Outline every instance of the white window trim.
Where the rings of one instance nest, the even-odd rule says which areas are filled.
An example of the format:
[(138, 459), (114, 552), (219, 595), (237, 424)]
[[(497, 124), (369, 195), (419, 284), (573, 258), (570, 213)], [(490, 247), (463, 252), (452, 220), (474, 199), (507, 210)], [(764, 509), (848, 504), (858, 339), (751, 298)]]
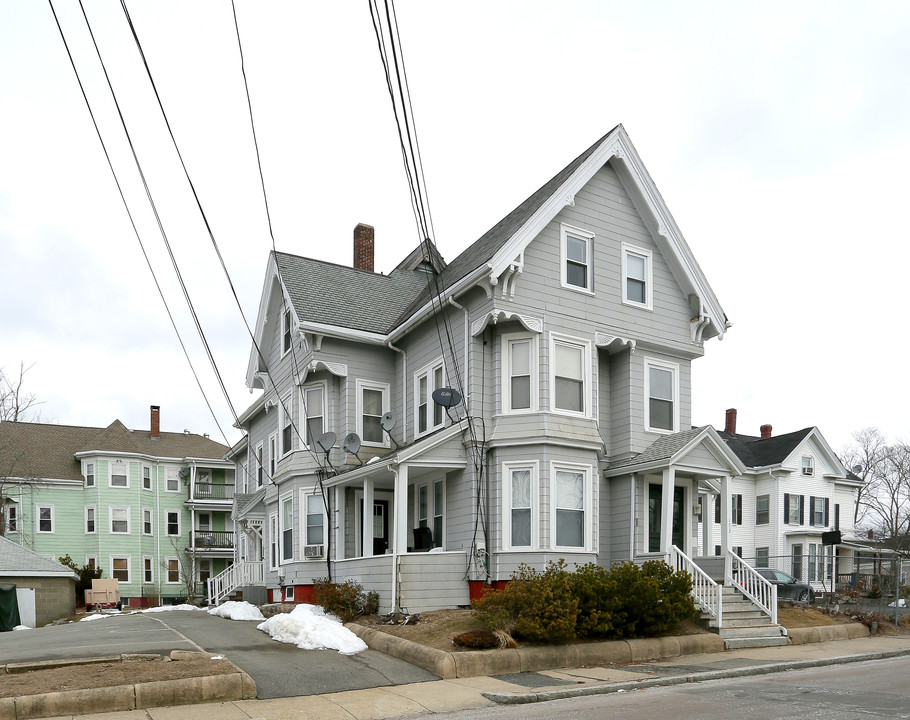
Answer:
[(277, 467), (280, 459), (279, 450), (279, 443), (280, 439), (277, 431), (268, 436), (268, 444), (269, 452), (268, 463), (269, 467), (268, 476), (271, 478), (272, 482), (277, 474)]
[[(539, 412), (539, 339), (537, 333), (509, 333), (502, 336), (501, 350), (502, 364), (501, 382), (502, 386), (502, 414), (525, 414)], [(529, 350), (530, 356), (529, 370), (530, 374), (530, 409), (511, 409), (511, 351), (512, 343), (517, 342), (529, 341), (530, 346)]]
[[(569, 416), (589, 418), (593, 417), (593, 384), (592, 351), (591, 342), (585, 339), (551, 332), (549, 342), (549, 407), (551, 412)], [(556, 408), (556, 347), (557, 343), (579, 346), (583, 349), (583, 388), (582, 397), (584, 404), (584, 410), (580, 412)]]
[[(279, 446), (278, 450), (279, 458), (283, 458), (293, 450), (293, 438), (295, 433), (293, 419), (293, 392), (288, 392), (286, 396), (280, 399), (279, 406), (279, 417), (278, 440)], [(284, 447), (284, 428), (289, 424), (290, 426), (290, 438), (289, 447)], [(290, 423), (287, 422), (290, 417)]]
[[(328, 387), (326, 382), (322, 381), (307, 384), (300, 387), (300, 413), (298, 414), (301, 419), (301, 426), (298, 433), (301, 437), (301, 444), (311, 449), (315, 449), (315, 440), (320, 434), (315, 434), (313, 445), (308, 445), (306, 441), (308, 430), (307, 422), (310, 416), (322, 418), (323, 433), (328, 426), (327, 409)], [(320, 413), (314, 414), (310, 413), (309, 409), (309, 405), (306, 401), (306, 391), (320, 389), (322, 390), (322, 405), (320, 409)]]
[[(51, 504), (39, 504), (37, 507), (35, 528), (37, 533), (46, 534), (53, 534), (56, 528), (55, 515), (55, 506)], [(41, 509), (49, 507), (50, 510), (51, 530), (41, 530)], [(17, 518), (17, 525), (18, 527), (19, 518)]]
[[(515, 552), (529, 552), (539, 550), (540, 545), (539, 534), (540, 519), (539, 515), (539, 462), (535, 460), (530, 462), (503, 462), (502, 467), (502, 486), (503, 490), (502, 513), (503, 535), (502, 534), (503, 549)], [(511, 476), (512, 470), (521, 470), (526, 469), (531, 470), (530, 483), (531, 503), (530, 507), (531, 541), (530, 546), (511, 546), (511, 522), (512, 500), (511, 493), (512, 489)]]
[[(129, 535), (131, 531), (131, 510), (129, 506), (109, 506), (109, 517), (108, 530), (109, 534)], [(113, 515), (115, 510), (121, 510), (126, 511), (126, 517), (127, 527), (126, 531), (113, 531)]]
[[(560, 281), (562, 287), (577, 292), (589, 295), (594, 295), (593, 243), (595, 236), (593, 232), (562, 223), (560, 223)], [(567, 282), (567, 235), (572, 235), (586, 241), (587, 277), (586, 287), (580, 287)]]
[[(155, 571), (154, 570), (154, 556), (143, 556), (142, 577), (142, 584), (154, 584)], [(146, 580), (146, 563), (147, 561), (149, 566), (149, 570), (151, 573), (151, 577)]]
[[(325, 558), (305, 558), (304, 553), (304, 549), (307, 545), (307, 527), (308, 510), (307, 497), (315, 495), (319, 496), (318, 489), (313, 487), (309, 488), (301, 488), (299, 494), (300, 510), (300, 523), (301, 527), (300, 536), (300, 555), (307, 561), (317, 561), (322, 562)], [(323, 525), (323, 544), (325, 553), (329, 530), (327, 514), (326, 515), (325, 504), (320, 496), (320, 503)]]
[(85, 558), (85, 565), (88, 566), (90, 565), (91, 561), (94, 561), (94, 567), (97, 568), (98, 566), (98, 557), (94, 555), (86, 555)]
[[(96, 463), (92, 462), (90, 463), (86, 462), (84, 466), (83, 473), (84, 481), (84, 485), (86, 488), (91, 487), (95, 487), (97, 482), (97, 470)], [(89, 473), (89, 468), (92, 468), (91, 473)], [(87, 479), (91, 476), (91, 482)]]
[[(84, 507), (84, 534), (98, 534), (98, 518), (97, 507), (94, 505), (89, 505)], [(94, 530), (88, 531), (88, 520), (89, 510), (93, 511), (93, 516)]]
[[(552, 499), (550, 503), (550, 545), (552, 549), (562, 551), (593, 552), (593, 530), (594, 524), (592, 496), (593, 492), (593, 470), (591, 465), (564, 462), (550, 461), (550, 495)], [(584, 476), (584, 547), (562, 546), (556, 545), (556, 515), (557, 511), (556, 498), (556, 473), (561, 470), (576, 472), (582, 472)]]
[[(153, 477), (151, 466), (143, 465), (142, 468), (142, 485), (143, 489), (149, 491), (153, 490)], [(145, 481), (145, 472), (148, 471), (149, 484), (146, 488)]]
[(389, 447), (389, 443), (388, 434), (383, 431), (383, 442), (379, 443), (365, 441), (363, 434), (363, 391), (368, 389), (381, 391), (382, 395), (382, 410), (383, 414), (389, 411), (390, 407), (390, 385), (387, 383), (362, 380), (358, 378), (355, 383), (356, 403), (356, 432), (361, 438), (363, 446), (372, 447)]
[[(621, 252), (621, 298), (623, 304), (651, 311), (653, 310), (653, 251), (626, 243), (622, 243)], [(627, 257), (630, 253), (645, 258), (645, 289), (646, 303), (640, 303), (627, 298)]]
[[(289, 304), (284, 304), (281, 315), (281, 332), (280, 345), (282, 358), (290, 352), (293, 344), (293, 319), (291, 309)], [(284, 348), (284, 341), (285, 335), (289, 336), (288, 348)]]
[[(154, 536), (155, 524), (155, 517), (153, 508), (143, 507), (141, 510), (141, 534), (144, 536)], [(150, 532), (145, 532), (145, 514), (148, 513), (150, 521)]]
[[(679, 364), (648, 357), (644, 357), (643, 366), (644, 370), (643, 379), (644, 430), (651, 433), (664, 434), (671, 434), (679, 431), (680, 425), (680, 368)], [(673, 378), (673, 425), (672, 429), (652, 428), (650, 424), (650, 367), (671, 371)]]
[[(293, 493), (289, 492), (280, 496), (278, 504), (278, 561), (279, 565), (289, 564), (295, 562), (294, 555), (294, 502)], [(290, 554), (290, 558), (285, 558), (285, 553), (284, 532), (289, 529), (291, 531)], [(284, 507), (287, 502), (291, 503), (291, 511), (290, 528), (284, 527)]]
[[(812, 456), (802, 455), (800, 462), (800, 472), (801, 476), (810, 477), (814, 476), (815, 466), (814, 459)], [(807, 468), (810, 472), (805, 472)], [(804, 462), (808, 460), (808, 463)]]
[[(165, 564), (164, 571), (164, 576), (165, 584), (170, 585), (179, 585), (181, 582), (181, 566), (179, 557), (173, 556), (167, 556), (163, 559)], [(174, 581), (170, 580), (170, 573), (169, 562), (173, 560), (177, 563), (177, 580)]]
[[(7, 505), (4, 511), (6, 520), (6, 530), (7, 534), (16, 533), (14, 534), (19, 534), (19, 522), (18, 503), (14, 501)], [(13, 513), (14, 517), (11, 518), (10, 513)]]
[(294, 593), (295, 589), (293, 585), (289, 585), (284, 587), (283, 602), (293, 602), (294, 598)]
[[(179, 474), (181, 468), (168, 467), (165, 471), (165, 484), (164, 491), (168, 493), (177, 493), (181, 492), (180, 488), (182, 479)], [(170, 476), (172, 472), (176, 481), (177, 489), (172, 490), (168, 487)]]
[[(110, 460), (108, 466), (108, 470), (109, 488), (124, 489), (130, 489), (130, 462), (126, 460), (121, 461), (119, 460)], [(113, 474), (114, 465), (119, 462), (122, 463), (126, 469), (125, 475), (126, 479), (126, 485), (113, 485)]]
[[(164, 522), (165, 537), (181, 537), (182, 533), (182, 519), (180, 510), (166, 510), (164, 516), (165, 524)], [(168, 517), (170, 513), (176, 513), (177, 519), (177, 533), (175, 534), (169, 532), (169, 524)]]
[(257, 490), (265, 485), (265, 468), (263, 463), (264, 453), (264, 443), (260, 442), (256, 447), (256, 454), (253, 459), (253, 463), (255, 467), (255, 486)]
[[(269, 516), (269, 524), (268, 528), (269, 532), (268, 541), (268, 545), (266, 549), (269, 569), (273, 571), (278, 569), (281, 555), (280, 550), (280, 536), (278, 532), (278, 513), (271, 513)], [(275, 548), (274, 559), (272, 552), (273, 544)]]
[(126, 560), (127, 580), (120, 580), (117, 582), (127, 584), (131, 582), (132, 578), (131, 561), (131, 555), (109, 555), (109, 572), (112, 579), (114, 576), (114, 560)]
[[(415, 372), (413, 378), (413, 403), (415, 439), (429, 434), (445, 426), (447, 415), (444, 409), (441, 414), (441, 421), (438, 425), (434, 423), (435, 409), (435, 404), (432, 398), (432, 393), (438, 388), (434, 386), (434, 377), (437, 369), (442, 369), (442, 387), (447, 387), (448, 377), (443, 357), (439, 357)], [(427, 381), (427, 428), (423, 431), (419, 431), (419, 382), (424, 376)]]

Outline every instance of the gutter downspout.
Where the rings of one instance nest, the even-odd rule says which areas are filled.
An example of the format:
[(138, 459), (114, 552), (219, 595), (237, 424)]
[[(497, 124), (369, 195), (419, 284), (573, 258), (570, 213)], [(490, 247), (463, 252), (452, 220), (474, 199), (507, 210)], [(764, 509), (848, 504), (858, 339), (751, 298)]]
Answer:
[(161, 606), (161, 581), (162, 571), (160, 549), (160, 538), (161, 534), (160, 519), (160, 462), (156, 461), (155, 467), (156, 481), (156, 512), (155, 523), (156, 553), (155, 564), (157, 565), (156, 582), (157, 587), (158, 605)]
[(397, 347), (390, 340), (385, 343), (392, 350), (402, 354), (402, 394), (403, 432), (402, 443), (407, 442), (407, 425), (408, 421), (407, 400), (407, 352)]
[(448, 301), (451, 306), (464, 312), (464, 368), (463, 385), (461, 389), (464, 399), (466, 415), (470, 415), (471, 410), (470, 403), (470, 382), (468, 379), (470, 376), (470, 369), (469, 348), (473, 349), (469, 344), (469, 314), (467, 309), (450, 297)]

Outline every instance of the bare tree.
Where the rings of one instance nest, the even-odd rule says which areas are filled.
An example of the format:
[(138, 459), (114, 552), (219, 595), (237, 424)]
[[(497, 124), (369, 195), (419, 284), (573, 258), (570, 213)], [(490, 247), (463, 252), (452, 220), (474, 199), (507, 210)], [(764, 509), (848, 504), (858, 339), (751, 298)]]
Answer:
[(853, 433), (853, 442), (845, 448), (842, 454), (843, 464), (863, 481), (863, 486), (857, 490), (854, 518), (854, 528), (863, 525), (872, 507), (871, 501), (877, 495), (881, 472), (889, 450), (886, 438), (877, 427), (866, 427)]
[(8, 375), (3, 368), (0, 368), (0, 422), (7, 421), (32, 421), (41, 422), (40, 411), (36, 408), (43, 402), (38, 400), (36, 394), (25, 391), (25, 375), (35, 365), (26, 366), (21, 361), (18, 377)]
[(197, 588), (195, 579), (194, 564), (193, 559), (187, 551), (181, 551), (182, 542), (179, 538), (171, 537), (170, 543), (175, 555), (170, 558), (162, 558), (161, 564), (167, 579), (171, 570), (168, 564), (168, 560), (176, 560), (177, 564), (177, 571), (179, 574), (179, 580), (186, 596), (186, 602), (190, 604), (195, 604), (197, 597)]
[(868, 495), (867, 499), (874, 523), (873, 530), (883, 543), (895, 550), (910, 550), (910, 445), (899, 442), (887, 447), (886, 455), (877, 473), (875, 493)]

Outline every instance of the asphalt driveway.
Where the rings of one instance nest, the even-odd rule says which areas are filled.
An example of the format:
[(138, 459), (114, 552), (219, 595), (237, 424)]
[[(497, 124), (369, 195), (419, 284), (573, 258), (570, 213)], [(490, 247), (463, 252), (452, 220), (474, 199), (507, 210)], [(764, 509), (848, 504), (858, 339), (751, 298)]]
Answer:
[(357, 655), (345, 656), (331, 650), (307, 651), (273, 640), (265, 633), (256, 629), (258, 623), (223, 619), (202, 611), (175, 611), (123, 615), (92, 621), (0, 634), (0, 663), (88, 657), (129, 653), (153, 653), (166, 654), (173, 650), (199, 650), (223, 655), (250, 675), (256, 683), (258, 697), (262, 699), (316, 694), (394, 685), (438, 679), (435, 675), (406, 662), (369, 649)]

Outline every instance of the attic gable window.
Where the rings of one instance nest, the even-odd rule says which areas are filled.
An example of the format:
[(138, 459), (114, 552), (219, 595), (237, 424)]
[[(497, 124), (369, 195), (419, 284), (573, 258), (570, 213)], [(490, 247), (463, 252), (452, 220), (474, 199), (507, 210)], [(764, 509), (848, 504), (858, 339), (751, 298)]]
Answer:
[(652, 270), (652, 254), (650, 250), (635, 247), (624, 243), (622, 247), (622, 303), (649, 310), (653, 309)]
[(291, 318), (290, 309), (285, 309), (282, 315), (282, 354), (287, 353), (291, 347)]
[(814, 476), (814, 462), (812, 456), (802, 456), (801, 461), (801, 474), (804, 476)]
[(563, 287), (593, 293), (593, 245), (594, 233), (562, 224), (560, 229), (561, 263), (561, 283)]

